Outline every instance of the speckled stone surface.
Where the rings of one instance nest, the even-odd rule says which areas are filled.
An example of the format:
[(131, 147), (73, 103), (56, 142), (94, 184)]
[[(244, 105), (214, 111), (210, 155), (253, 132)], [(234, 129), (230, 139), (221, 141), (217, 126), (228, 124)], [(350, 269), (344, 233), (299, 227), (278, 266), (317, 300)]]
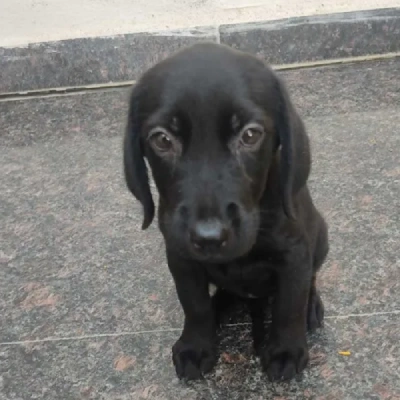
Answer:
[[(262, 400), (266, 399), (283, 400), (313, 399), (330, 400), (398, 400), (400, 395), (398, 360), (400, 356), (398, 341), (400, 316), (376, 316), (375, 317), (338, 320), (329, 320), (323, 331), (310, 338), (310, 366), (299, 379), (288, 383), (270, 383), (260, 371), (259, 361), (252, 354), (248, 327), (226, 328), (223, 333), (225, 338), (221, 345), (221, 355), (216, 369), (203, 381), (187, 384), (178, 382), (171, 361), (170, 348), (174, 342), (176, 334), (160, 332), (112, 338), (108, 337), (92, 339), (5, 346), (0, 347), (0, 399), (35, 399), (52, 400), (56, 399), (159, 400)], [(338, 351), (350, 350), (351, 356), (341, 356)]]
[[(5, 128), (0, 130), (0, 138), (2, 146), (24, 146), (36, 143), (58, 141), (62, 139), (99, 136), (110, 137), (120, 135), (126, 120), (127, 105), (130, 89), (125, 89), (101, 91), (68, 95), (59, 97), (33, 98), (22, 100), (0, 102), (0, 126)], [(385, 106), (394, 106), (400, 104), (400, 57), (391, 60), (315, 68), (279, 72), (286, 82), (292, 97), (302, 116), (309, 117), (354, 111), (375, 110)]]
[[(121, 138), (125, 120), (127, 91), (112, 91), (20, 101), (0, 102), (0, 221), (0, 400), (61, 399), (195, 399), (273, 399), (277, 400), (318, 399), (324, 400), (400, 399), (400, 356), (398, 343), (400, 336), (400, 173), (398, 157), (400, 116), (399, 63), (393, 61), (285, 73), (289, 88), (305, 119), (312, 140), (314, 164), (310, 185), (316, 203), (326, 216), (330, 226), (331, 252), (319, 278), (327, 316), (324, 328), (310, 338), (311, 362), (302, 379), (286, 384), (270, 384), (260, 372), (259, 361), (252, 356), (247, 317), (241, 315), (237, 321), (245, 325), (225, 326), (221, 334), (221, 357), (215, 371), (203, 382), (187, 385), (178, 382), (172, 366), (170, 349), (182, 328), (182, 314), (166, 264), (162, 239), (154, 224), (145, 232), (140, 231), (141, 209), (124, 187), (121, 158)], [(339, 355), (342, 350), (350, 350), (351, 356)]]
[(107, 37), (85, 38), (33, 44), (24, 47), (10, 48), (0, 48), (0, 92), (11, 92), (56, 87), (96, 84), (136, 79), (143, 72), (152, 65), (171, 54), (182, 48), (203, 40), (216, 41), (216, 29), (205, 27), (190, 31), (170, 32), (155, 34), (130, 34)]
[(221, 43), (255, 54), (273, 64), (281, 64), (320, 60), (372, 54), (379, 54), (387, 52), (396, 52), (400, 50), (400, 8), (355, 12), (299, 18), (292, 18), (270, 22), (229, 25), (221, 26), (220, 31)]

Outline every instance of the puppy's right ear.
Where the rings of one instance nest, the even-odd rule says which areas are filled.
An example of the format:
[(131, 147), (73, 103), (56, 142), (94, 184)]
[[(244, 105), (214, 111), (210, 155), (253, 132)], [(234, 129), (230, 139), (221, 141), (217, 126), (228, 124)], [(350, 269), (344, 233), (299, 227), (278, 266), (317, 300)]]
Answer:
[(144, 217), (142, 225), (142, 230), (147, 229), (154, 219), (155, 208), (150, 188), (147, 169), (144, 158), (143, 145), (140, 133), (139, 109), (140, 105), (140, 94), (141, 90), (139, 86), (135, 86), (131, 95), (129, 109), (127, 126), (123, 146), (123, 155), (125, 179), (128, 187), (136, 199), (140, 201), (143, 207)]

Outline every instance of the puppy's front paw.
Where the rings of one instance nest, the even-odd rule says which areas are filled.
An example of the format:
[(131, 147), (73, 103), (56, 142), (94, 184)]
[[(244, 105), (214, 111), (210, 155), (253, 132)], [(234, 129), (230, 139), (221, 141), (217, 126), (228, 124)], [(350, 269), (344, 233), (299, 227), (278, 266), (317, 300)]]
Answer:
[(217, 356), (215, 348), (212, 344), (183, 342), (180, 338), (172, 348), (173, 360), (177, 374), (180, 379), (184, 378), (190, 380), (202, 378), (202, 375), (210, 371), (215, 365), (217, 360)]
[(291, 380), (296, 374), (301, 372), (306, 367), (309, 358), (307, 345), (305, 339), (303, 343), (291, 343), (281, 344), (272, 342), (262, 351), (261, 360), (262, 365), (268, 376), (271, 381), (284, 380)]

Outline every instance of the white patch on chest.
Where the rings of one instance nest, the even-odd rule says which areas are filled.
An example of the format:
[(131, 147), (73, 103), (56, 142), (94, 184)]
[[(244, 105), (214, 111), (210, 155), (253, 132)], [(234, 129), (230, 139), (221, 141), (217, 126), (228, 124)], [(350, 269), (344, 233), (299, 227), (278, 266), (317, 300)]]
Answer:
[[(210, 297), (213, 297), (216, 293), (218, 289), (219, 288), (215, 285), (211, 283), (209, 283), (208, 288), (209, 293)], [(253, 295), (253, 294), (248, 293), (244, 296), (247, 298), (255, 299), (259, 297)]]
[(210, 297), (213, 297), (216, 293), (218, 289), (217, 286), (211, 283), (209, 283), (208, 288)]

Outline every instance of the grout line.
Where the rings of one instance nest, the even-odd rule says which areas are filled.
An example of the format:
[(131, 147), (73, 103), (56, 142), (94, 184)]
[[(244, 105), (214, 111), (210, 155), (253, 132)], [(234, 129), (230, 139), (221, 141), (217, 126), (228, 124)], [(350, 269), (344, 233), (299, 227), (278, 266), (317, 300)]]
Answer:
[(372, 61), (387, 60), (394, 59), (400, 57), (400, 52), (391, 52), (384, 54), (378, 54), (340, 58), (331, 59), (297, 63), (286, 64), (272, 65), (275, 70), (282, 71), (289, 70), (304, 69), (336, 65), (347, 64), (359, 63)]
[[(33, 99), (44, 97), (51, 97), (75, 94), (80, 94), (92, 91), (103, 91), (128, 87), (130, 87), (136, 83), (136, 80), (96, 84), (81, 86), (75, 86), (55, 88), (38, 89), (25, 91), (0, 93), (0, 102)], [(307, 69), (322, 67), (326, 67), (338, 65), (354, 64), (372, 61), (389, 60), (400, 57), (400, 52), (391, 52), (391, 53), (360, 56), (323, 60), (308, 62), (285, 64), (272, 65), (271, 67), (277, 71), (285, 71)], [(216, 41), (220, 41), (219, 35)], [(219, 27), (217, 26), (217, 30), (219, 33)]]
[(371, 317), (375, 316), (392, 315), (398, 315), (400, 314), (400, 310), (396, 310), (392, 311), (373, 312), (369, 313), (358, 313), (343, 315), (331, 316), (327, 316), (324, 318), (333, 320), (338, 319), (344, 319), (358, 317)]
[[(0, 346), (9, 346), (31, 344), (54, 342), (61, 342), (79, 340), (83, 340), (114, 337), (131, 336), (146, 334), (158, 334), (172, 332), (180, 332), (182, 328), (165, 328), (167, 329), (162, 329), (138, 331), (133, 331), (87, 335), (64, 337), (51, 337), (40, 339), (27, 340), (4, 342), (0, 342)], [(326, 316), (325, 319), (336, 320), (358, 317), (368, 317), (388, 315), (400, 315), (400, 310), (395, 310), (393, 311), (389, 311), (366, 313), (360, 313), (332, 316)], [(223, 324), (227, 327), (246, 326), (252, 325), (251, 323), (239, 323), (235, 324)]]
[(216, 25), (216, 34), (215, 32), (216, 38), (216, 42), (217, 44), (221, 44), (221, 34), (220, 29), (221, 25)]
[(66, 341), (81, 340), (93, 339), (107, 337), (113, 337), (130, 336), (146, 334), (152, 334), (174, 332), (183, 330), (180, 328), (169, 328), (165, 329), (150, 330), (140, 331), (132, 331), (111, 333), (86, 335), (65, 337), (51, 337), (40, 339), (28, 340), (5, 342), (1, 342), (0, 346), (21, 345), (26, 344), (30, 344), (50, 342)]
[(52, 88), (38, 89), (25, 91), (0, 93), (0, 102), (5, 101), (13, 101), (18, 100), (31, 99), (43, 97), (53, 97), (67, 95), (90, 92), (91, 91), (103, 91), (113, 89), (118, 89), (126, 87), (130, 87), (136, 83), (136, 80), (127, 80), (129, 81), (114, 82), (110, 83), (94, 84), (87, 85), (83, 86), (69, 86), (56, 88)]
[[(324, 319), (335, 320), (346, 319), (350, 318), (363, 317), (371, 317), (375, 316), (392, 315), (396, 315), (400, 314), (400, 310), (397, 310), (393, 311), (374, 312), (370, 313), (355, 313), (353, 314), (341, 315), (325, 316)], [(251, 323), (241, 323), (233, 324), (235, 323), (231, 324), (225, 324), (223, 325), (227, 327), (244, 326), (251, 325)], [(267, 323), (271, 323), (270, 319), (269, 321), (268, 319)]]

